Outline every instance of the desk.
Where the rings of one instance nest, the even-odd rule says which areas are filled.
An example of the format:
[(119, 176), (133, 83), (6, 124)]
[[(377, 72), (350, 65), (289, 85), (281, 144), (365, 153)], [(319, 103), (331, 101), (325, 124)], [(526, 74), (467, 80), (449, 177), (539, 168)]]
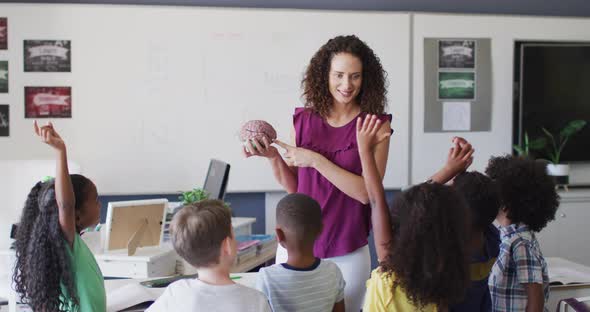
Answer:
[[(568, 298), (577, 298), (590, 296), (590, 283), (583, 283), (581, 284), (557, 285), (550, 285), (550, 295), (549, 300), (546, 306), (551, 311), (555, 311), (560, 300)], [(571, 269), (584, 274), (590, 275), (590, 267), (585, 266), (562, 258), (554, 257), (547, 257), (546, 259), (549, 273), (551, 279), (552, 274), (551, 272), (552, 268), (564, 268)]]
[[(123, 290), (131, 288), (124, 288), (134, 284), (138, 284), (145, 279), (117, 279), (113, 280), (105, 280), (105, 288), (107, 296), (107, 312), (116, 311), (120, 300), (129, 300), (130, 294), (121, 293)], [(255, 288), (256, 280), (256, 273), (241, 273), (237, 274), (231, 274), (231, 277), (240, 277), (234, 280), (237, 283), (251, 288)], [(145, 289), (148, 293), (147, 295), (153, 300), (157, 299), (164, 292), (166, 288), (149, 288), (141, 286), (144, 291)]]
[[(171, 242), (167, 241), (163, 242), (161, 248), (151, 247), (142, 248), (147, 251), (148, 249), (171, 250), (171, 253), (154, 253), (159, 256), (150, 258), (142, 257), (142, 249), (139, 249), (136, 256), (132, 257), (127, 257), (125, 251), (115, 251), (103, 254), (102, 249), (104, 245), (105, 235), (103, 230), (99, 232), (89, 232), (82, 236), (84, 240), (95, 255), (98, 264), (104, 276), (112, 277), (133, 278), (149, 278), (177, 273), (188, 275), (196, 273), (195, 269), (174, 252)], [(248, 235), (252, 234), (252, 224), (256, 222), (256, 218), (238, 217), (233, 217), (231, 221), (235, 235)], [(267, 252), (238, 265), (232, 272), (246, 272), (258, 266), (262, 265), (275, 256)], [(156, 259), (160, 259), (157, 264), (151, 261)]]

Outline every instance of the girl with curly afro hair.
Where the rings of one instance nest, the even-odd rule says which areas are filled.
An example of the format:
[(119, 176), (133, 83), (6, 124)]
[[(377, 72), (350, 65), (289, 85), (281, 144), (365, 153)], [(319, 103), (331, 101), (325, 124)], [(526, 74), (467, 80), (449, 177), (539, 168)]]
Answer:
[[(347, 311), (359, 311), (362, 305), (366, 278), (370, 273), (371, 264), (368, 243), (371, 220), (367, 191), (364, 184), (356, 140), (355, 119), (370, 114), (377, 114), (383, 123), (379, 133), (389, 136), (392, 131), (390, 125), (392, 115), (385, 114), (387, 89), (386, 74), (377, 55), (367, 44), (354, 35), (336, 37), (327, 41), (312, 57), (302, 79), (302, 95), (304, 107), (296, 108), (293, 117), (293, 127), (289, 144), (277, 140), (270, 142), (264, 139), (246, 143), (243, 153), (246, 157), (259, 156), (268, 158), (276, 179), (288, 193), (304, 193), (321, 204), (324, 228), (314, 246), (314, 253), (317, 257), (331, 260), (339, 266), (346, 281), (345, 298)], [(377, 144), (372, 152), (376, 159), (380, 178), (384, 177), (389, 150), (389, 137)], [(279, 246), (277, 253), (277, 263), (287, 262), (287, 251)], [(285, 149), (283, 159), (271, 142)]]
[(496, 221), (500, 224), (501, 242), (499, 255), (488, 280), (491, 295), (493, 311), (547, 311), (545, 304), (549, 297), (549, 282), (547, 264), (540, 249), (535, 233), (541, 231), (549, 221), (553, 220), (559, 204), (559, 197), (555, 189), (554, 181), (547, 173), (545, 164), (531, 159), (511, 156), (491, 157), (486, 170), (486, 174), (498, 183), (502, 205)]
[(35, 121), (34, 125), (36, 134), (56, 151), (57, 157), (56, 179), (37, 183), (28, 195), (16, 233), (16, 263), (13, 280), (17, 293), (21, 296), (22, 302), (27, 304), (35, 311), (51, 312), (58, 311), (106, 311), (106, 298), (103, 277), (92, 253), (79, 236), (83, 229), (98, 224), (100, 211), (96, 188), (90, 180), (80, 175), (69, 175), (65, 143), (50, 123), (40, 128)]
[(450, 305), (462, 301), (470, 282), (468, 261), (469, 257), (470, 214), (464, 199), (453, 187), (442, 185), (467, 168), (472, 162), (473, 148), (461, 138), (454, 138), (454, 146), (450, 151), (445, 166), (427, 182), (411, 187), (396, 196), (390, 211), (388, 210), (383, 187), (371, 149), (384, 138), (377, 134), (380, 123), (376, 117), (357, 120), (357, 137), (366, 185), (370, 198), (376, 250), (380, 263), (379, 267), (373, 271), (367, 285), (365, 300), (363, 311), (447, 311)]

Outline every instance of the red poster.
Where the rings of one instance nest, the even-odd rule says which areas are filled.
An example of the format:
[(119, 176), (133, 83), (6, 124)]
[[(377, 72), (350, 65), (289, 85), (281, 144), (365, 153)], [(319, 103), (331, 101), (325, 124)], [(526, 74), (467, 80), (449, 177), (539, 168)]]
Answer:
[(71, 118), (72, 105), (71, 94), (71, 87), (25, 87), (25, 118)]
[(8, 27), (7, 18), (0, 18), (0, 50), (5, 50), (7, 49), (8, 35)]

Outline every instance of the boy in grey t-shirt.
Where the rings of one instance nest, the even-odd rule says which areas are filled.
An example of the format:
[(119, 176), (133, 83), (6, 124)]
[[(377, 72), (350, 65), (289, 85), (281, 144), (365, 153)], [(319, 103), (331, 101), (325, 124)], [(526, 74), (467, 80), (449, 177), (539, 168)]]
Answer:
[(289, 311), (344, 311), (344, 291), (345, 283), (340, 270), (333, 262), (316, 258), (313, 253), (314, 242), (322, 230), (321, 209), (318, 203), (308, 196), (301, 194), (289, 194), (278, 203), (276, 215), (277, 226), (276, 231), (278, 241), (288, 252), (288, 263), (283, 263), (260, 269), (257, 279), (257, 288), (267, 295), (274, 312)]
[(230, 278), (229, 274), (237, 253), (237, 244), (232, 231), (230, 212), (221, 201), (213, 200), (206, 200), (183, 207), (174, 217), (171, 224), (171, 233), (173, 246), (178, 254), (197, 269), (198, 275), (197, 279), (180, 280), (169, 285), (163, 294), (147, 311), (151, 312), (162, 311), (202, 311), (211, 312), (216, 311), (271, 312), (267, 298), (259, 291), (234, 283)]

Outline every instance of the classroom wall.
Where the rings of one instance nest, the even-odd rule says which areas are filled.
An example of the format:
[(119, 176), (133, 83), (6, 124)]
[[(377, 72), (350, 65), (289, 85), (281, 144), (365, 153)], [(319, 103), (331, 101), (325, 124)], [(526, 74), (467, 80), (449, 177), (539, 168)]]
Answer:
[[(0, 160), (52, 158), (51, 150), (38, 143), (31, 133), (32, 119), (24, 119), (24, 86), (72, 86), (72, 119), (55, 119), (54, 123), (69, 145), (69, 157), (79, 163), (84, 173), (92, 177), (102, 194), (150, 194), (169, 193), (190, 189), (203, 182), (210, 158), (223, 160), (232, 166), (228, 188), (230, 192), (256, 192), (282, 189), (275, 180), (266, 159), (243, 157), (239, 132), (241, 124), (252, 119), (266, 120), (276, 128), (279, 139), (289, 142), (294, 107), (302, 106), (300, 84), (307, 64), (319, 47), (335, 36), (354, 33), (368, 43), (380, 58), (389, 80), (388, 111), (394, 115), (392, 125), (395, 130), (390, 148), (389, 169), (385, 181), (386, 188), (398, 188), (408, 184), (409, 108), (409, 13), (303, 11), (293, 10), (231, 9), (160, 6), (123, 6), (47, 4), (0, 4), (0, 15), (8, 17), (8, 51), (0, 51), (0, 59), (9, 59), (9, 94), (0, 94), (0, 103), (10, 104), (11, 137), (0, 139)], [(64, 73), (41, 73), (23, 72), (23, 42), (27, 39), (53, 39), (72, 40), (72, 71)]]
[[(411, 182), (416, 183), (426, 179), (443, 164), (450, 145), (449, 140), (449, 133), (424, 133), (424, 78), (423, 55), (424, 38), (434, 37), (481, 38), (491, 38), (492, 95), (491, 132), (460, 132), (455, 134), (463, 136), (473, 144), (476, 151), (472, 169), (483, 170), (490, 156), (511, 153), (512, 139), (513, 54), (515, 40), (527, 40), (550, 41), (556, 40), (573, 41), (590, 41), (590, 19), (586, 18), (520, 17), (483, 15), (414, 14), (412, 30), (413, 52), (412, 117)], [(573, 164), (570, 183), (575, 184), (590, 184), (590, 164)]]

